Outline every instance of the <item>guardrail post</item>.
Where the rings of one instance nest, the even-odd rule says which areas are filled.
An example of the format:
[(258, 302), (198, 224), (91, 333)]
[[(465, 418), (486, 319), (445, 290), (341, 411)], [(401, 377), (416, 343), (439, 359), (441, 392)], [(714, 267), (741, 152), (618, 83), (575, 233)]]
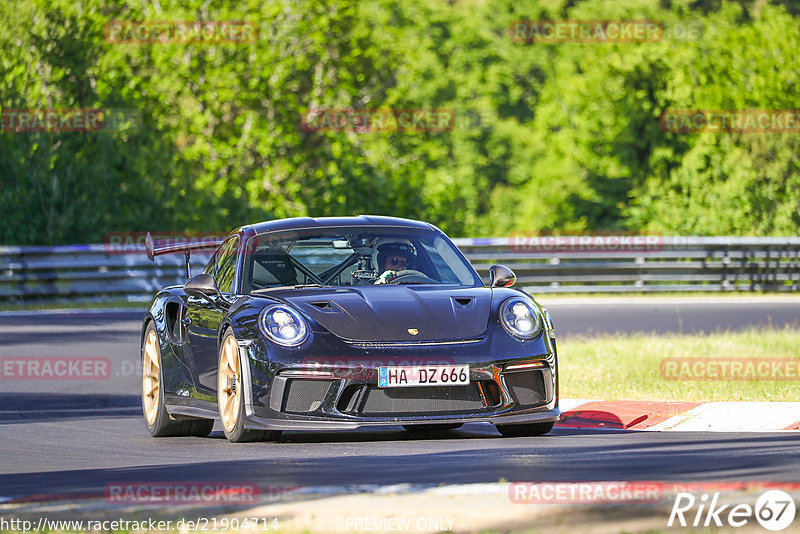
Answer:
[(722, 251), (723, 253), (721, 260), (722, 268), (722, 272), (720, 282), (720, 290), (722, 291), (726, 290), (729, 285), (728, 276), (729, 272), (728, 271), (731, 260), (729, 251), (727, 247), (724, 247)]
[(750, 284), (749, 291), (755, 291), (755, 287), (757, 272), (758, 264), (753, 264), (750, 260), (753, 255), (751, 249), (746, 249), (750, 254), (746, 255), (743, 254), (743, 260), (746, 264), (746, 270), (748, 274)]

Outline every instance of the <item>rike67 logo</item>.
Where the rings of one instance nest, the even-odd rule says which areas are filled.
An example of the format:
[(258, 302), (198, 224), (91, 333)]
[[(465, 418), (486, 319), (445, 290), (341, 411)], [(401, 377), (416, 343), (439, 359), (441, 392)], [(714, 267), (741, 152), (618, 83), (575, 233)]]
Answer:
[(741, 527), (746, 525), (754, 519), (764, 528), (771, 531), (780, 531), (785, 529), (793, 522), (796, 512), (795, 504), (791, 496), (784, 491), (775, 489), (767, 491), (760, 496), (754, 506), (747, 504), (720, 504), (720, 493), (716, 492), (711, 496), (705, 493), (698, 497), (690, 493), (678, 493), (671, 512), (667, 526), (718, 527)]

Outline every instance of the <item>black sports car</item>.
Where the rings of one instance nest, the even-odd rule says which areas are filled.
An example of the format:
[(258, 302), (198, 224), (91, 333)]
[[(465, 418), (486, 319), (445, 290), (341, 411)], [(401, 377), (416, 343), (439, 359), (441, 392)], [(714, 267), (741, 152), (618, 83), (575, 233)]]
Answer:
[(517, 280), (509, 268), (498, 265), (491, 267), (489, 288), (444, 233), (428, 223), (380, 216), (336, 218), (297, 218), (272, 221), (240, 227), (221, 242), (203, 273), (189, 277), (189, 252), (208, 243), (161, 246), (148, 235), (147, 252), (151, 259), (160, 254), (182, 252), (187, 256), (187, 283), (159, 290), (150, 306), (142, 328), (143, 410), (148, 430), (153, 436), (208, 435), (218, 418), (231, 442), (276, 439), (282, 430), (349, 429), (366, 426), (402, 425), (410, 431), (427, 432), (457, 428), (466, 422), (491, 422), (505, 436), (546, 434), (559, 418), (556, 344), (550, 314), (524, 291), (510, 288)]

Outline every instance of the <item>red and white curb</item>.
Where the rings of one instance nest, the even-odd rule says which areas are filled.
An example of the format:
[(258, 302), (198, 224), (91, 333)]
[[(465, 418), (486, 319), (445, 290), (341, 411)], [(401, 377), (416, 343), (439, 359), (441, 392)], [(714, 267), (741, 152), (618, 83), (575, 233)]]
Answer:
[(562, 399), (559, 403), (562, 415), (558, 428), (589, 428), (664, 431), (747, 432), (762, 432), (800, 430), (800, 402), (708, 402), (632, 401), (605, 401), (581, 399)]

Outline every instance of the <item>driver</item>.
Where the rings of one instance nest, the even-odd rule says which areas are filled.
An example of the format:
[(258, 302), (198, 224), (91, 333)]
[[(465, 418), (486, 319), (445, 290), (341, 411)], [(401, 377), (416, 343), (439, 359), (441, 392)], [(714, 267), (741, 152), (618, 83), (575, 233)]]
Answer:
[(417, 254), (413, 245), (404, 243), (396, 243), (385, 243), (377, 247), (378, 252), (377, 261), (379, 269), (383, 270), (382, 274), (376, 279), (375, 284), (386, 284), (397, 278), (400, 272), (414, 269), (416, 264), (416, 258)]

